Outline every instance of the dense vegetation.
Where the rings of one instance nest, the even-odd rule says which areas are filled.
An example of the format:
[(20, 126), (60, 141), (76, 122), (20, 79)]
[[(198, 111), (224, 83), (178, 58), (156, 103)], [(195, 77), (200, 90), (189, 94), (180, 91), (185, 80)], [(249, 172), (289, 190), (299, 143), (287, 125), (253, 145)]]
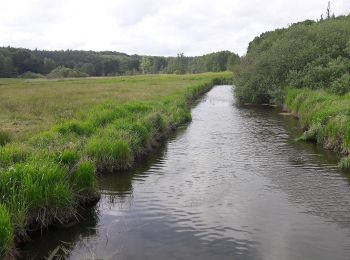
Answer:
[(195, 57), (187, 57), (182, 54), (177, 55), (177, 57), (166, 57), (150, 56), (128, 55), (123, 53), (107, 51), (102, 52), (86, 51), (75, 51), (71, 50), (61, 51), (51, 51), (31, 50), (18, 48), (4, 47), (0, 49), (0, 77), (16, 77), (22, 75), (27, 78), (31, 75), (36, 78), (40, 75), (47, 75), (51, 78), (67, 77), (100, 76), (146, 74), (171, 73), (181, 74), (190, 73), (217, 72), (231, 70), (239, 63), (239, 56), (229, 51), (223, 51)]
[(236, 77), (237, 88), (236, 93), (242, 102), (257, 103), (283, 102), (284, 93), (285, 87), (320, 89), (324, 89), (332, 93), (339, 94), (344, 94), (350, 90), (350, 16), (333, 18), (329, 16), (325, 20), (321, 20), (317, 22), (309, 20), (293, 24), (287, 28), (264, 33), (254, 39), (249, 45), (247, 53), (243, 59)]
[[(26, 231), (44, 227), (53, 223), (61, 223), (76, 216), (78, 207), (97, 198), (96, 172), (113, 172), (131, 167), (134, 161), (157, 145), (157, 141), (171, 130), (190, 119), (189, 104), (195, 97), (208, 90), (214, 85), (231, 79), (231, 73), (203, 74), (179, 76), (141, 76), (94, 79), (81, 79), (58, 81), (41, 80), (27, 81), (16, 79), (2, 81), (7, 87), (19, 93), (23, 88), (22, 83), (27, 89), (46, 88), (54, 93), (53, 100), (63, 107), (69, 108), (70, 101), (61, 102), (60, 96), (69, 97), (74, 91), (74, 86), (78, 88), (79, 95), (91, 97), (83, 99), (79, 109), (45, 131), (39, 133), (35, 131), (24, 140), (16, 139), (12, 141), (4, 132), (0, 149), (0, 197), (2, 198), (0, 206), (0, 257), (8, 254), (14, 244), (14, 236), (18, 239), (26, 239)], [(39, 100), (35, 96), (27, 100), (27, 109), (32, 107), (31, 101)], [(53, 107), (47, 112), (55, 113), (53, 102), (49, 100), (46, 107)], [(94, 96), (96, 92), (88, 93), (96, 87), (101, 96)], [(25, 95), (35, 95), (36, 91), (27, 91)], [(17, 104), (15, 94), (11, 101)], [(20, 121), (19, 117), (12, 120)], [(59, 117), (55, 114), (50, 117)]]
[(343, 168), (350, 168), (350, 93), (343, 95), (330, 94), (323, 90), (315, 91), (307, 88), (299, 89), (292, 88), (287, 90), (285, 105), (292, 113), (298, 117), (302, 128), (306, 130), (300, 138), (300, 140), (316, 142), (324, 146), (325, 148), (333, 150), (343, 156), (340, 162), (340, 166)]
[(316, 22), (309, 20), (291, 25), (287, 28), (264, 33), (252, 41), (236, 75), (236, 94), (243, 103), (283, 103), (286, 109), (299, 118), (302, 128), (306, 131), (300, 139), (320, 143), (326, 148), (334, 150), (343, 156), (340, 165), (346, 168), (350, 168), (350, 157), (346, 157), (350, 154), (350, 98), (349, 94), (350, 88), (350, 16), (335, 17), (328, 14), (327, 18)]

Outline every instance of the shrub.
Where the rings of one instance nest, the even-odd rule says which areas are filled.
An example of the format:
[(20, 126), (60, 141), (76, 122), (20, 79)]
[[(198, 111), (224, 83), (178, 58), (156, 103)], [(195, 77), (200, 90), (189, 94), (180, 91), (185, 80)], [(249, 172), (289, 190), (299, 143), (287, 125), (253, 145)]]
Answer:
[(350, 75), (349, 73), (345, 73), (347, 74), (344, 74), (338, 79), (331, 83), (331, 85), (329, 89), (330, 92), (335, 94), (342, 95), (350, 91)]
[(29, 71), (26, 72), (20, 75), (20, 78), (29, 79), (45, 78), (44, 75), (40, 74), (41, 73), (36, 73)]
[(52, 70), (47, 76), (49, 78), (60, 78), (77, 77), (86, 77), (89, 75), (87, 74), (82, 72), (74, 69), (63, 67), (65, 66), (59, 66)]

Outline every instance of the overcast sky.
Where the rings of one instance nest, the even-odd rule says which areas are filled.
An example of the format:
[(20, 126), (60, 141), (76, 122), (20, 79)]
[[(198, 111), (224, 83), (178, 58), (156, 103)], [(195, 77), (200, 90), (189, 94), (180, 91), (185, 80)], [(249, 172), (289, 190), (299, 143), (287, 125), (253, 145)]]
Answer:
[[(171, 56), (182, 52), (186, 55), (198, 55), (221, 50), (229, 50), (243, 55), (250, 41), (264, 31), (286, 26), (291, 23), (307, 19), (317, 19), (326, 9), (329, 0), (212, 0), (72, 0), (0, 0), (0, 46), (8, 46), (54, 50), (55, 49), (106, 50), (119, 51), (134, 54), (160, 55)], [(337, 15), (350, 13), (350, 0), (333, 0), (331, 3), (332, 11)]]

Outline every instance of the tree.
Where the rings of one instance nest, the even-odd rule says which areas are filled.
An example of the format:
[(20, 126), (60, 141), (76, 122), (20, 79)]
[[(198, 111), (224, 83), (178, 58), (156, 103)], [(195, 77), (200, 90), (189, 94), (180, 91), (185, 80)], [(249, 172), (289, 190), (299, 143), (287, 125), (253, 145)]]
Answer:
[(14, 66), (11, 58), (9, 57), (7, 57), (2, 54), (0, 54), (0, 77), (12, 77), (16, 76), (16, 70)]
[(13, 63), (16, 68), (18, 73), (21, 74), (26, 71), (28, 69), (26, 64), (25, 63), (26, 60), (31, 57), (30, 52), (26, 50), (22, 49), (17, 49), (19, 50), (16, 50), (12, 57)]
[(176, 68), (175, 73), (178, 74), (185, 74), (186, 72), (186, 59), (183, 53), (179, 54), (177, 54), (176, 61)]
[(141, 59), (140, 66), (140, 70), (141, 70), (143, 74), (147, 74), (150, 73), (152, 64), (150, 58), (146, 56), (143, 56)]
[(326, 15), (326, 19), (330, 19), (330, 0), (327, 5)]

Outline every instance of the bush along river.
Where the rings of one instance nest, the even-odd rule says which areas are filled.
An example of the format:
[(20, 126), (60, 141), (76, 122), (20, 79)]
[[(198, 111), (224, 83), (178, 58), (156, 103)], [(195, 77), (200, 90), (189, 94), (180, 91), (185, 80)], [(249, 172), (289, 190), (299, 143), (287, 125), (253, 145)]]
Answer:
[(192, 109), (192, 122), (175, 133), (160, 149), (130, 171), (100, 176), (99, 180), (101, 199), (95, 207), (81, 213), (81, 221), (77, 225), (53, 228), (33, 236), (33, 241), (25, 245), (20, 252), (23, 258), (39, 258), (56, 255), (71, 259), (350, 259), (350, 192), (348, 175), (337, 168), (335, 155), (315, 145), (294, 141), (301, 134), (296, 119), (278, 114), (280, 109), (268, 107), (239, 107), (234, 97), (232, 86), (216, 86), (203, 97)]

